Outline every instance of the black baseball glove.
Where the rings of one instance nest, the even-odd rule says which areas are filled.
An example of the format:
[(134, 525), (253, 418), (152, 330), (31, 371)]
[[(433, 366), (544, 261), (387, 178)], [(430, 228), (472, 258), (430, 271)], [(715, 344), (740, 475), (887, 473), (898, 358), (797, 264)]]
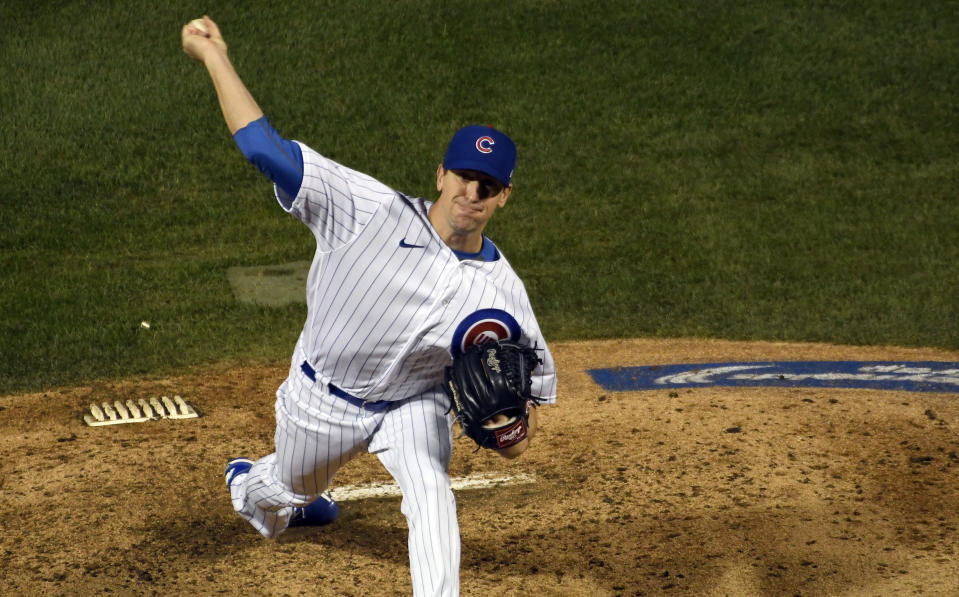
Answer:
[[(499, 341), (470, 347), (453, 359), (453, 364), (446, 368), (444, 389), (451, 400), (453, 410), (465, 434), (483, 448), (500, 449), (514, 445), (526, 438), (528, 429), (528, 413), (531, 404), (538, 404), (540, 399), (530, 394), (532, 370), (541, 362), (532, 348), (511, 342)], [(499, 413), (509, 418), (507, 422), (492, 426), (488, 421)]]

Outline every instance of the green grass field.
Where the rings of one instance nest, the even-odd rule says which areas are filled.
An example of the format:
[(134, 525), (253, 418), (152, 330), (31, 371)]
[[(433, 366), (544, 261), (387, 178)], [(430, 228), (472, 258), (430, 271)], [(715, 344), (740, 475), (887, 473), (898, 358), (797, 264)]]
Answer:
[(180, 26), (205, 10), (220, 24), (239, 72), (279, 131), (406, 192), (433, 197), (433, 173), (451, 133), (466, 123), (491, 123), (512, 134), (520, 149), (514, 195), (488, 231), (525, 279), (544, 330), (550, 340), (661, 335), (959, 347), (959, 160), (959, 2), (644, 2), (617, 0), (603, 3), (537, 0), (502, 2), (354, 1), (277, 4), (142, 2), (6, 2), (0, 9), (0, 304), (0, 392), (44, 388), (110, 376), (159, 375), (214, 362), (286, 360), (302, 324), (304, 307), (258, 308), (234, 301), (225, 273), (228, 267), (310, 259), (314, 242), (305, 228), (276, 207), (269, 184), (242, 158), (230, 139), (205, 70), (179, 50)]

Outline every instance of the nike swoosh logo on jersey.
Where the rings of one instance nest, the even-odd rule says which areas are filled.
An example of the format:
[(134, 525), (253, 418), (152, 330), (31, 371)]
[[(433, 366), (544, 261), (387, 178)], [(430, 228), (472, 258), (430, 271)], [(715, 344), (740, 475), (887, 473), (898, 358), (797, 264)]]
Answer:
[(422, 245), (410, 244), (406, 242), (405, 238), (399, 242), (399, 246), (403, 248), (424, 248), (425, 246), (426, 245)]

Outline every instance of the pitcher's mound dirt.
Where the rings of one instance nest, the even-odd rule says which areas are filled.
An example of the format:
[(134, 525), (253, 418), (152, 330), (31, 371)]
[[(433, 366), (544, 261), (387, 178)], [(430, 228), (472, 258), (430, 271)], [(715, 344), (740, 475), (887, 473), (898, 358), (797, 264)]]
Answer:
[[(625, 340), (553, 345), (561, 376), (559, 406), (541, 409), (541, 430), (531, 451), (512, 463), (473, 448), (466, 437), (457, 440), (450, 475), (461, 478), (480, 473), (532, 474), (536, 483), (459, 491), (457, 497), (463, 544), (461, 586), (463, 595), (625, 595), (959, 595), (959, 477), (959, 395), (842, 389), (706, 388), (620, 393), (601, 390), (585, 372), (588, 368), (677, 363), (770, 360), (959, 360), (959, 353), (917, 349), (681, 340)], [(396, 497), (344, 502), (342, 517), (330, 526), (268, 542), (233, 513), (222, 478), (224, 463), (234, 455), (260, 456), (272, 451), (272, 400), (288, 366), (221, 368), (172, 379), (105, 382), (43, 393), (0, 397), (0, 550), (0, 595), (409, 595), (406, 525)], [(197, 419), (88, 428), (80, 417), (91, 403), (179, 394), (203, 414)], [(390, 480), (373, 456), (363, 456), (343, 468), (335, 487)]]

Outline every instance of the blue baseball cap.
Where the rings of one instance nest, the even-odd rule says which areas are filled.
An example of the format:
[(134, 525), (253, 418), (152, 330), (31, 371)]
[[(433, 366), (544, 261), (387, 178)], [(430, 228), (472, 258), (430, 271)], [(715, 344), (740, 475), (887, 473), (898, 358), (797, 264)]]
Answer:
[(506, 186), (509, 186), (516, 161), (516, 147), (512, 140), (505, 134), (491, 127), (479, 125), (473, 125), (462, 128), (455, 133), (446, 151), (443, 167), (448, 170), (472, 170), (485, 173), (495, 178)]

